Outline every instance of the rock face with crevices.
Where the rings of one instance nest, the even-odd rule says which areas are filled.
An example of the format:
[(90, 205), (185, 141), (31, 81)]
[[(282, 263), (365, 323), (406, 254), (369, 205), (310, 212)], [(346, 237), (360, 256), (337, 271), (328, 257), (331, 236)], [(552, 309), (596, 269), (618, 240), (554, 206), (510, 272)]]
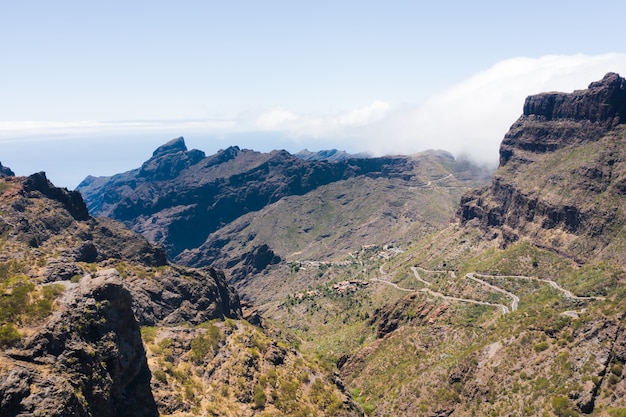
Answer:
[(180, 267), (169, 263), (162, 248), (151, 244), (116, 221), (91, 218), (79, 193), (56, 187), (48, 181), (43, 172), (27, 177), (6, 176), (0, 179), (0, 242), (3, 248), (0, 258), (0, 398), (0, 416), (42, 415), (49, 416), (159, 416), (159, 405), (153, 398), (150, 372), (139, 325), (195, 325), (213, 319), (240, 318), (242, 313), (237, 293), (226, 283), (224, 274), (210, 267), (198, 269)]
[(503, 139), (500, 149), (500, 166), (493, 179), (491, 185), (463, 196), (457, 215), (462, 224), (476, 224), (491, 236), (500, 238), (504, 247), (522, 238), (578, 261), (591, 255), (621, 261), (620, 251), (615, 245), (620, 230), (615, 226), (625, 221), (624, 196), (626, 189), (626, 154), (624, 126), (626, 122), (626, 81), (616, 73), (609, 73), (602, 80), (591, 83), (587, 89), (566, 93), (544, 93), (528, 97), (525, 102), (523, 115), (515, 122)]
[[(137, 416), (159, 416), (150, 386), (151, 373), (148, 367), (139, 327), (132, 310), (133, 301), (130, 293), (125, 287), (116, 270), (101, 270), (94, 278), (86, 277), (78, 284), (70, 286), (64, 295), (60, 311), (50, 319), (42, 330), (23, 342), (21, 346), (7, 352), (8, 357), (13, 359), (14, 366), (4, 381), (0, 382), (0, 396), (7, 404), (3, 409), (4, 415), (21, 415), (31, 413), (35, 415), (60, 416), (74, 415), (81, 416), (95, 415), (109, 417), (130, 415)], [(19, 379), (20, 383), (14, 386), (14, 379)]]

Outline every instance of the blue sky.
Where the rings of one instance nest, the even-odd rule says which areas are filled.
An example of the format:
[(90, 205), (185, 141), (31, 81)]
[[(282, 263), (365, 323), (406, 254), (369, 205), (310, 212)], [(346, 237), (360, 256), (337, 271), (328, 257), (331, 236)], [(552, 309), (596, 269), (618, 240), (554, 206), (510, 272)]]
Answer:
[(232, 144), (264, 151), (281, 147), (291, 151), (335, 148), (379, 154), (411, 153), (430, 148), (445, 148), (457, 154), (467, 153), (484, 162), (496, 162), (499, 141), (521, 112), (524, 97), (541, 91), (582, 89), (611, 70), (626, 75), (626, 55), (622, 45), (626, 1), (527, 1), (523, 2), (397, 1), (171, 1), (94, 2), (90, 1), (26, 1), (0, 3), (0, 140), (0, 161), (23, 176), (43, 169), (56, 184), (73, 188), (87, 175), (109, 175), (141, 165), (155, 147), (176, 136), (185, 136), (188, 145), (211, 153)]

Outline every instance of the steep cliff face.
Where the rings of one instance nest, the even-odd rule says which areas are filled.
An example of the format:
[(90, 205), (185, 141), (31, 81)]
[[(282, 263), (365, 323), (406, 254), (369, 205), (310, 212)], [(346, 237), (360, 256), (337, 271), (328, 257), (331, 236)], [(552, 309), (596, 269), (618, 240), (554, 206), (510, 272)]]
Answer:
[(539, 246), (548, 248), (579, 260), (594, 254), (604, 258), (619, 259), (622, 245), (619, 239), (619, 233), (626, 217), (624, 195), (626, 180), (626, 157), (624, 127), (626, 120), (626, 80), (611, 72), (600, 81), (590, 84), (589, 89), (568, 93), (546, 93), (528, 97), (524, 106), (524, 112), (505, 136), (500, 149), (500, 166), (490, 186), (466, 195), (462, 199), (458, 214), (462, 223), (476, 223), (485, 230), (501, 237), (504, 246), (523, 237), (529, 239)]
[(195, 325), (212, 319), (241, 318), (241, 309), (237, 293), (225, 283), (224, 274), (211, 268), (193, 269), (169, 265), (162, 249), (151, 244), (119, 223), (109, 219), (96, 220), (89, 215), (80, 194), (53, 186), (42, 172), (26, 178), (9, 176), (0, 179), (0, 243), (2, 247), (0, 264), (0, 415), (101, 416), (158, 416), (157, 405), (152, 395), (151, 378), (139, 325)]
[(83, 416), (97, 415), (110, 417), (127, 415), (142, 416), (159, 416), (150, 386), (151, 376), (141, 338), (139, 327), (132, 310), (132, 297), (115, 270), (103, 270), (95, 276), (82, 279), (80, 284), (66, 283), (65, 290), (58, 309), (42, 328), (16, 348), (7, 350), (1, 361), (5, 372), (0, 380), (0, 397), (3, 402), (2, 415), (22, 415), (31, 413), (35, 415), (64, 416), (70, 415)]
[(591, 83), (587, 90), (578, 90), (571, 93), (543, 93), (528, 97), (525, 102), (522, 116), (518, 119), (505, 136), (500, 149), (500, 166), (510, 163), (522, 162), (533, 159), (528, 154), (541, 154), (562, 148), (598, 140), (608, 132), (626, 121), (626, 89), (625, 80), (615, 73), (609, 73), (600, 81)]

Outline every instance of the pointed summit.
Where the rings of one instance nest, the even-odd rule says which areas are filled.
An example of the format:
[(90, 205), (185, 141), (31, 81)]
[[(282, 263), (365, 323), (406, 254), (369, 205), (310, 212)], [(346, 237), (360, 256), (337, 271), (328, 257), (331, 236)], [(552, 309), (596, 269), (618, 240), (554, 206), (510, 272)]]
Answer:
[(154, 151), (152, 156), (153, 158), (167, 154), (171, 154), (181, 152), (186, 152), (187, 148), (183, 137), (182, 136), (171, 140), (165, 144), (159, 147)]

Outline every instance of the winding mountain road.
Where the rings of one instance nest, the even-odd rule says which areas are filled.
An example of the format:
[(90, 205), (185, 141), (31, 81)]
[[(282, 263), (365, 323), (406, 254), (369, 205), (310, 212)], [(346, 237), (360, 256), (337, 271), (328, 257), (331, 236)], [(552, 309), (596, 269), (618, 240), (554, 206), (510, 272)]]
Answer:
[[(419, 270), (429, 273), (444, 273), (449, 274), (452, 278), (456, 278), (454, 271), (433, 270), (429, 270), (416, 266), (411, 267), (414, 276), (418, 282), (426, 286), (418, 290), (401, 287), (397, 284), (390, 281), (386, 278), (390, 275), (384, 271), (384, 264), (379, 267), (380, 277), (371, 279), (373, 281), (380, 282), (405, 292), (420, 292), (429, 294), (433, 296), (447, 300), (496, 307), (506, 314), (517, 310), (519, 306), (520, 300), (519, 296), (504, 289), (479, 278), (516, 279), (521, 279), (546, 283), (555, 289), (561, 292), (565, 297), (580, 300), (603, 300), (606, 298), (593, 296), (586, 297), (578, 296), (560, 286), (559, 284), (552, 280), (533, 277), (510, 275), (506, 275), (502, 276), (481, 274), (476, 272), (470, 272), (465, 274), (464, 278), (472, 280), (493, 290), (506, 295), (512, 300), (510, 307), (502, 304), (450, 296), (430, 289), (432, 283), (422, 278), (419, 273)], [(564, 315), (576, 318), (578, 317), (578, 312), (572, 311), (565, 311)]]
[[(472, 299), (468, 299), (450, 296), (447, 296), (438, 292), (433, 291), (429, 289), (422, 289), (421, 292), (426, 292), (434, 296), (449, 300), (481, 305), (485, 305), (492, 306), (496, 307), (502, 310), (503, 314), (506, 314), (510, 312), (508, 307), (502, 304), (496, 303), (492, 303), (484, 301)], [(419, 274), (418, 269), (421, 269), (426, 272), (443, 273), (448, 273), (448, 271), (437, 271), (427, 270), (422, 268), (416, 267), (410, 267), (416, 279), (420, 282), (428, 286), (433, 284), (423, 279)], [(451, 277), (455, 278), (456, 276), (453, 271), (449, 271)], [(513, 312), (517, 308), (517, 304), (512, 304)], [(505, 291), (501, 289), (496, 287), (491, 287), (494, 289), (502, 292)], [(517, 297), (512, 294), (509, 294), (515, 297)], [(519, 303), (519, 298), (517, 300)]]
[(511, 311), (515, 311), (518, 309), (520, 298), (514, 294), (507, 291), (501, 288), (491, 284), (474, 276), (475, 273), (470, 272), (465, 275), (466, 278), (473, 280), (494, 290), (502, 293), (506, 295), (512, 299), (511, 307)]

